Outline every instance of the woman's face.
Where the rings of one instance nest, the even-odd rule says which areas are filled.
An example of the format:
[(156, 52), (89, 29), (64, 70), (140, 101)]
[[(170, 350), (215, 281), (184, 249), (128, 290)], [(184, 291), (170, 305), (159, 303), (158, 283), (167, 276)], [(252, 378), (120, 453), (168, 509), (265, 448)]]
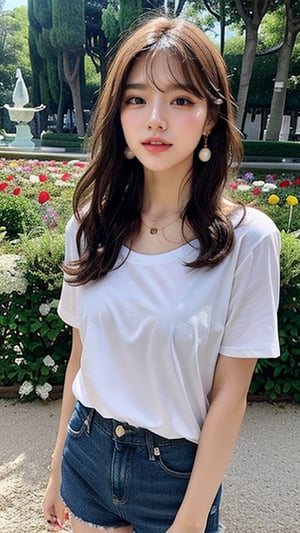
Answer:
[(186, 176), (192, 168), (193, 153), (203, 133), (208, 134), (213, 125), (208, 118), (207, 100), (194, 95), (186, 84), (177, 60), (168, 58), (163, 52), (155, 57), (151, 66), (151, 76), (156, 86), (149, 82), (146, 66), (147, 58), (142, 56), (135, 63), (128, 76), (120, 111), (121, 122), (126, 142), (129, 147), (142, 164), (146, 170), (156, 173), (170, 171), (177, 175)]

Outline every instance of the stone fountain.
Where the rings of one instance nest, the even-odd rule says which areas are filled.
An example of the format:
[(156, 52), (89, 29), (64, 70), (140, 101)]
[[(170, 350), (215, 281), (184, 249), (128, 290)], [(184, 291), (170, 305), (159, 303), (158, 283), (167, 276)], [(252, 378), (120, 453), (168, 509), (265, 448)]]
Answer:
[(16, 72), (16, 79), (17, 77), (12, 99), (15, 106), (11, 107), (7, 104), (4, 106), (8, 111), (10, 120), (16, 122), (16, 135), (14, 140), (11, 144), (11, 147), (31, 149), (36, 146), (32, 140), (32, 134), (30, 128), (29, 123), (33, 118), (35, 113), (45, 109), (45, 105), (41, 105), (33, 108), (25, 107), (29, 102), (29, 97), (27, 88), (22, 75), (21, 69), (19, 67)]

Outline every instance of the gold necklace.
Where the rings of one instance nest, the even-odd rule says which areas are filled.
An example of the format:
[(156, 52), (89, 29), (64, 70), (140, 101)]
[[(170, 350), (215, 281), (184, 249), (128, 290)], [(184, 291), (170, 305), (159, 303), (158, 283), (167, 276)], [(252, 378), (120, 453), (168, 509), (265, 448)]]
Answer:
[[(168, 223), (163, 226), (159, 227), (157, 225), (158, 220), (152, 219), (145, 214), (143, 212), (141, 215), (141, 220), (144, 225), (144, 226), (148, 228), (151, 235), (155, 235), (159, 232), (163, 232), (164, 229), (178, 221), (180, 219), (179, 212), (177, 215), (175, 219)], [(145, 218), (149, 220), (152, 224), (150, 225), (145, 222)], [(160, 219), (160, 221), (168, 219), (171, 215), (167, 216), (162, 219)]]

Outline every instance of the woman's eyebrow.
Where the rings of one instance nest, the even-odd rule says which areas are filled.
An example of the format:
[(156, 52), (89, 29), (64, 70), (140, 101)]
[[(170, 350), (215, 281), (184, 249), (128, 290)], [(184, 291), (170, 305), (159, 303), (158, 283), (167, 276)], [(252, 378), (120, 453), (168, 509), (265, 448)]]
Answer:
[[(171, 83), (169, 84), (163, 88), (163, 92), (167, 92), (177, 90), (184, 90), (189, 92), (193, 92), (194, 91), (193, 87), (189, 86), (190, 85), (176, 83), (176, 84)], [(147, 90), (153, 84), (141, 83), (130, 83), (125, 86), (125, 90)]]

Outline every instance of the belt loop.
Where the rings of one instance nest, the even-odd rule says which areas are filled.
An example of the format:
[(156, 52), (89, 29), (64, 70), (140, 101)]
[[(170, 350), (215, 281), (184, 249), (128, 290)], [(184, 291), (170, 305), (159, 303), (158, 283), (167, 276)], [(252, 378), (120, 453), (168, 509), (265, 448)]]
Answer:
[(85, 424), (87, 429), (87, 433), (90, 434), (90, 432), (92, 421), (94, 415), (95, 409), (93, 408), (91, 408), (87, 417), (85, 421)]
[(154, 450), (153, 434), (150, 431), (146, 430), (145, 431), (145, 437), (146, 445), (148, 453), (148, 459), (151, 461), (155, 461)]

